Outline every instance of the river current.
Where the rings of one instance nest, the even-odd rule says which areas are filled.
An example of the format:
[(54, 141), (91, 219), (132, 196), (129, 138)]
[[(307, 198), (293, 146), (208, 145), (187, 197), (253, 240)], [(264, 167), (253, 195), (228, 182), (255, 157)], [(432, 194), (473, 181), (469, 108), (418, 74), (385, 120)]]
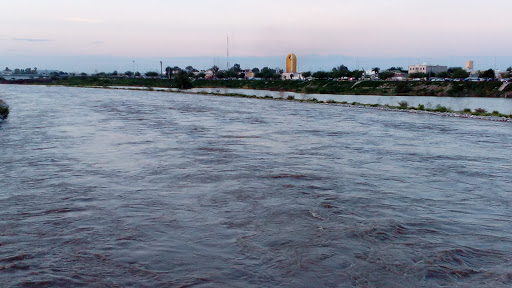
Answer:
[(0, 287), (435, 287), (512, 287), (512, 124), (507, 123), (296, 102), (158, 92), (34, 86), (0, 86), (0, 97), (12, 107), (8, 120), (0, 123)]

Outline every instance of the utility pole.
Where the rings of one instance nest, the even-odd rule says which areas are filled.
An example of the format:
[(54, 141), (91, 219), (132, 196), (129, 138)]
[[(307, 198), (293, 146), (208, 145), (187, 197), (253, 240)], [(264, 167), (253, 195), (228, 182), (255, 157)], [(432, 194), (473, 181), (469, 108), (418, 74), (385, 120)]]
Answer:
[(429, 58), (429, 66), (427, 67), (428, 71), (428, 79), (429, 81), (431, 77), (432, 67), (432, 60), (433, 59)]
[(133, 63), (133, 73), (132, 78), (135, 78), (135, 61), (133, 60), (132, 59)]
[(160, 61), (161, 69), (161, 71), (160, 78), (163, 74), (163, 65), (162, 67), (163, 63), (164, 62)]
[(229, 34), (227, 37), (227, 69), (228, 71), (230, 67), (228, 66), (230, 66), (229, 59)]

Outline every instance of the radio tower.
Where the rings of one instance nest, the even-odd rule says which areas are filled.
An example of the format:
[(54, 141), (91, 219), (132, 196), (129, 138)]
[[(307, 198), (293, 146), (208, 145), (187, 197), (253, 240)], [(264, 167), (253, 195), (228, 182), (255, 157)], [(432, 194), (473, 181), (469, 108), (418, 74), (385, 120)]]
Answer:
[(228, 71), (230, 67), (229, 58), (229, 34), (227, 37), (227, 69)]

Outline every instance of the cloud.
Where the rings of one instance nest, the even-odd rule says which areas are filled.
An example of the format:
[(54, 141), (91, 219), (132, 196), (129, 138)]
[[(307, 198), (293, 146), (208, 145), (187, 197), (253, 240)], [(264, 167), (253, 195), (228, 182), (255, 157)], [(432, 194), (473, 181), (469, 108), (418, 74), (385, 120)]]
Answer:
[(29, 38), (14, 38), (12, 39), (16, 41), (33, 42), (50, 42), (54, 40), (49, 39), (45, 39)]
[(80, 18), (76, 17), (69, 17), (71, 18), (66, 18), (63, 20), (70, 22), (86, 23), (95, 24), (104, 22), (103, 20), (99, 19)]

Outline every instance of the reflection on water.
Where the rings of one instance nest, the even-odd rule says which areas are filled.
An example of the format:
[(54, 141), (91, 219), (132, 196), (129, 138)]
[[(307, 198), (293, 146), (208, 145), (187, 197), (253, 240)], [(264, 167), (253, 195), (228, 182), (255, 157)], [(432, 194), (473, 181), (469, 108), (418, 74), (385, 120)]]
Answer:
[(512, 237), (510, 189), (512, 148), (510, 123), (502, 123), (292, 102), (150, 92), (48, 87), (0, 86), (1, 96), (12, 108), (10, 118), (0, 126), (0, 287), (39, 286), (97, 286), (253, 287), (510, 287), (512, 283)]

